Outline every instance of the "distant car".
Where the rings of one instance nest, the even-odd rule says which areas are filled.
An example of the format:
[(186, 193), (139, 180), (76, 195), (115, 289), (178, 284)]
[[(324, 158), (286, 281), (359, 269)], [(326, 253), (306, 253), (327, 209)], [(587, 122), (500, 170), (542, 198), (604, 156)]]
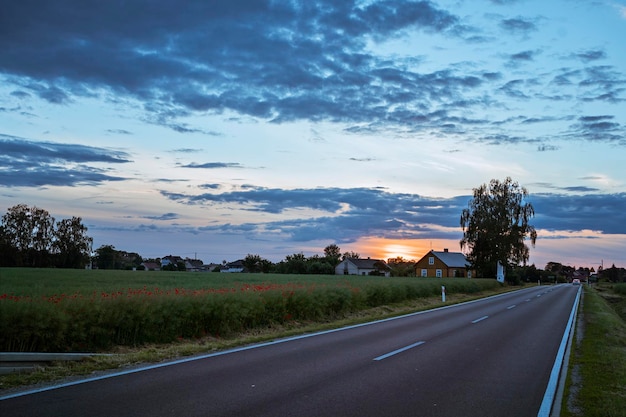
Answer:
[(580, 285), (581, 283), (580, 279), (573, 279), (572, 282), (573, 285)]

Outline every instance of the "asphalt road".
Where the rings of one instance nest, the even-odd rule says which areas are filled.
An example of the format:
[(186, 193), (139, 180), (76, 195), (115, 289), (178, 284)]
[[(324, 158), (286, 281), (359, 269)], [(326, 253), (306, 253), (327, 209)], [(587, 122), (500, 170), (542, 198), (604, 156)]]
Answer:
[(535, 287), (479, 301), (390, 320), (270, 343), (149, 368), (0, 400), (0, 416), (91, 416), (185, 416), (273, 416), (389, 416), (481, 416), (537, 416), (554, 362), (579, 287), (568, 285)]

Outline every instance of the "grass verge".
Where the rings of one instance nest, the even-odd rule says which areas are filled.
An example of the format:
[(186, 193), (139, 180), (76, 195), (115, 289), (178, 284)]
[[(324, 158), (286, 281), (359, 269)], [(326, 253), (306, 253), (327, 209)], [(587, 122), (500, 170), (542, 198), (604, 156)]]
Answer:
[(626, 417), (626, 324), (624, 315), (626, 311), (626, 297), (616, 292), (609, 286), (600, 286), (591, 288), (585, 287), (580, 320), (582, 325), (577, 330), (576, 346), (570, 361), (570, 369), (561, 416), (566, 417)]

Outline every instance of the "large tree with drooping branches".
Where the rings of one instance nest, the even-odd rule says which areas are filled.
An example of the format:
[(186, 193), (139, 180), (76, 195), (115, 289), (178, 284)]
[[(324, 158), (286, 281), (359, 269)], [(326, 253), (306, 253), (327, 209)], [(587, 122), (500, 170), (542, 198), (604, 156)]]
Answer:
[(527, 238), (535, 246), (537, 235), (535, 228), (530, 224), (530, 220), (535, 214), (532, 204), (527, 201), (528, 191), (508, 176), (503, 182), (493, 178), (489, 184), (484, 184), (473, 190), (473, 197), (462, 212), (460, 222), (463, 232), (463, 237), (460, 243), (461, 249), (465, 251), (472, 268), (477, 270), (479, 276), (487, 277), (496, 275), (497, 263), (500, 262), (504, 267), (521, 264), (525, 265), (529, 258), (529, 248), (525, 242)]

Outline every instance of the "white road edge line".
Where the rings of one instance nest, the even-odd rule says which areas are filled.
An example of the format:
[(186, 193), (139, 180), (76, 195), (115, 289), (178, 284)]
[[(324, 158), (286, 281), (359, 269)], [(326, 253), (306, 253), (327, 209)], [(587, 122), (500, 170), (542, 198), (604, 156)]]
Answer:
[(558, 350), (548, 383), (537, 417), (549, 417), (551, 413), (557, 388), (559, 377), (565, 358), (565, 351), (571, 336), (573, 324), (575, 320), (581, 293), (581, 288), (579, 288), (577, 293), (561, 343)]
[(508, 310), (512, 309), (516, 307), (516, 305), (512, 305), (508, 307), (507, 306), (507, 310)]
[(425, 341), (420, 341), (396, 350), (380, 356), (373, 359), (373, 360), (378, 361), (382, 360), (397, 354), (413, 348), (421, 345), (425, 343)]
[(484, 316), (472, 321), (473, 324), (475, 324), (488, 318), (489, 316), (485, 315), (487, 316)]
[(322, 335), (376, 324), (429, 313), (475, 303), (481, 302), (485, 300), (506, 296), (522, 290), (516, 290), (461, 303), (448, 305), (436, 308), (384, 319), (328, 330), (300, 335), (257, 344), (240, 347), (227, 350), (180, 359), (136, 368), (119, 372), (110, 373), (105, 375), (87, 378), (69, 382), (56, 384), (40, 388), (31, 389), (3, 396), (0, 396), (0, 401), (13, 398), (67, 387), (96, 381), (170, 366), (239, 352), (263, 347)]

